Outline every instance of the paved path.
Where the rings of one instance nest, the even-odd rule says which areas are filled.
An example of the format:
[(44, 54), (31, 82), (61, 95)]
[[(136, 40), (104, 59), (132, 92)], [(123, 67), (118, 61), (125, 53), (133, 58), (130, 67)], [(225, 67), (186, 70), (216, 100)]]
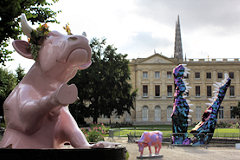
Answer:
[[(163, 156), (164, 157), (158, 160), (240, 160), (240, 150), (238, 150), (233, 147), (209, 147), (206, 149), (202, 147), (180, 147), (168, 148), (168, 146), (163, 146), (160, 152)], [(118, 138), (118, 137), (113, 139), (109, 138), (104, 139), (107, 141), (117, 142), (122, 144), (122, 146), (126, 147), (126, 148), (129, 153), (129, 160), (136, 160), (136, 157), (140, 155), (137, 144), (133, 143), (129, 143), (127, 142), (127, 138)], [(149, 153), (148, 148), (144, 148), (144, 155), (150, 154)], [(152, 146), (152, 151), (153, 153), (154, 149)]]
[[(209, 147), (206, 149), (202, 147), (180, 147), (168, 148), (168, 146), (163, 146), (160, 152), (164, 157), (159, 160), (240, 160), (240, 150), (238, 150), (233, 147)], [(113, 141), (121, 143), (122, 145), (126, 147), (130, 155), (129, 160), (136, 160), (136, 157), (139, 156), (138, 148), (137, 144), (131, 143), (127, 143), (127, 138), (120, 138), (108, 139), (108, 138), (105, 140), (109, 141)], [(144, 148), (144, 154), (148, 154), (148, 148)], [(152, 146), (152, 151), (154, 151), (154, 149)]]

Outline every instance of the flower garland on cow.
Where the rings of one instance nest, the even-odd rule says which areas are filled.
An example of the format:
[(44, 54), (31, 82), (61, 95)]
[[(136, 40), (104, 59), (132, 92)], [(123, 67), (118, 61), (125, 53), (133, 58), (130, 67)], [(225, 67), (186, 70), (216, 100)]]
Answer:
[[(36, 30), (29, 28), (31, 27), (26, 24), (26, 19), (25, 15), (22, 15), (22, 24), (26, 26), (26, 29), (29, 31), (26, 33), (30, 33), (31, 34), (26, 36), (30, 37), (32, 38), (28, 38), (28, 41), (30, 45), (29, 48), (34, 59), (35, 60), (37, 60), (39, 51), (40, 50), (42, 45), (44, 41), (47, 37), (49, 32), (52, 32), (49, 30), (49, 26), (46, 23), (42, 25), (41, 23), (38, 28)], [(71, 30), (68, 23), (63, 29), (66, 30), (66, 31), (68, 35), (72, 35)]]
[(28, 39), (28, 41), (30, 44), (30, 49), (34, 59), (35, 60), (37, 59), (39, 50), (41, 49), (41, 46), (46, 38), (49, 32), (50, 32), (49, 27), (46, 23), (43, 25), (40, 24), (38, 28), (36, 30), (32, 30), (31, 34), (31, 38)]

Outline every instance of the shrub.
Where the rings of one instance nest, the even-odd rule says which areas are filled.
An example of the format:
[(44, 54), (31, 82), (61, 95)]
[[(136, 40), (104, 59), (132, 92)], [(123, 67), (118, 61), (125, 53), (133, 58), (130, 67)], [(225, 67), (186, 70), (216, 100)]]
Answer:
[(239, 128), (239, 123), (238, 122), (235, 124), (235, 128)]
[(91, 126), (87, 128), (81, 128), (82, 132), (84, 133), (86, 137), (89, 142), (93, 142), (104, 141), (104, 136), (102, 135), (106, 134), (106, 126), (105, 128), (104, 124), (98, 125), (100, 124), (91, 124), (93, 125), (89, 125)]
[(110, 127), (113, 128), (127, 127), (131, 127), (134, 125), (130, 122), (125, 122), (119, 123), (118, 122), (110, 124)]
[(225, 122), (219, 121), (221, 122), (217, 123), (216, 128), (230, 128), (232, 125), (233, 124)]

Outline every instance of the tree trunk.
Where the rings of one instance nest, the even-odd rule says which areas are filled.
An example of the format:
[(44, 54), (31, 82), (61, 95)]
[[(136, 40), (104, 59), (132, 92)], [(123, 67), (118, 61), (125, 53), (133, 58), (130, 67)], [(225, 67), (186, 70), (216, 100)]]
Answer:
[(94, 124), (97, 124), (98, 122), (98, 105), (95, 105), (94, 108), (93, 121)]
[(93, 123), (96, 124), (98, 123), (98, 116), (96, 116), (94, 115), (93, 119)]

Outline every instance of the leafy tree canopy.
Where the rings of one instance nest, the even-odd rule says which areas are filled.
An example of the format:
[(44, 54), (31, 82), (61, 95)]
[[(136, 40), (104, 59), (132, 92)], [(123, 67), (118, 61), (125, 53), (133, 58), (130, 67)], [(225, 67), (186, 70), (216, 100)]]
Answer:
[(17, 83), (17, 79), (13, 73), (8, 71), (7, 69), (2, 69), (4, 68), (0, 67), (0, 116), (4, 115), (3, 114), (3, 104), (5, 100), (11, 92), (15, 87)]
[(117, 115), (122, 115), (126, 112), (130, 113), (130, 109), (133, 109), (133, 102), (136, 96), (136, 91), (131, 91), (131, 86), (128, 82), (130, 79), (130, 72), (128, 66), (129, 61), (126, 58), (127, 55), (116, 53), (117, 49), (111, 45), (106, 45), (106, 39), (100, 40), (95, 38), (91, 40), (90, 45), (92, 49), (92, 65), (88, 69), (80, 71), (77, 74), (70, 82), (70, 84), (73, 83), (78, 87), (78, 92), (79, 100), (75, 103), (69, 107), (71, 112), (79, 123), (82, 123), (84, 117), (93, 117), (93, 122), (97, 124), (98, 117), (103, 115), (109, 117), (114, 114)]
[(25, 75), (24, 70), (25, 69), (21, 67), (21, 66), (20, 64), (16, 70), (16, 74), (17, 82), (18, 83), (22, 80)]
[(24, 69), (19, 65), (17, 69), (15, 70), (16, 74), (13, 73), (4, 68), (0, 67), (0, 116), (3, 116), (3, 104), (5, 100), (12, 91), (16, 86), (23, 78), (25, 76)]
[(22, 33), (21, 27), (19, 23), (20, 21), (19, 16), (23, 13), (25, 13), (28, 20), (32, 22), (32, 24), (43, 22), (45, 23), (50, 22), (57, 23), (56, 16), (60, 11), (55, 11), (57, 12), (52, 11), (49, 7), (51, 6), (59, 0), (51, 0), (50, 3), (45, 0), (1, 0), (0, 3), (0, 64), (4, 65), (6, 61), (8, 61), (12, 60), (10, 56), (12, 52), (11, 50), (7, 49), (7, 48), (9, 44), (9, 40), (10, 38), (15, 39), (20, 39), (20, 36)]

